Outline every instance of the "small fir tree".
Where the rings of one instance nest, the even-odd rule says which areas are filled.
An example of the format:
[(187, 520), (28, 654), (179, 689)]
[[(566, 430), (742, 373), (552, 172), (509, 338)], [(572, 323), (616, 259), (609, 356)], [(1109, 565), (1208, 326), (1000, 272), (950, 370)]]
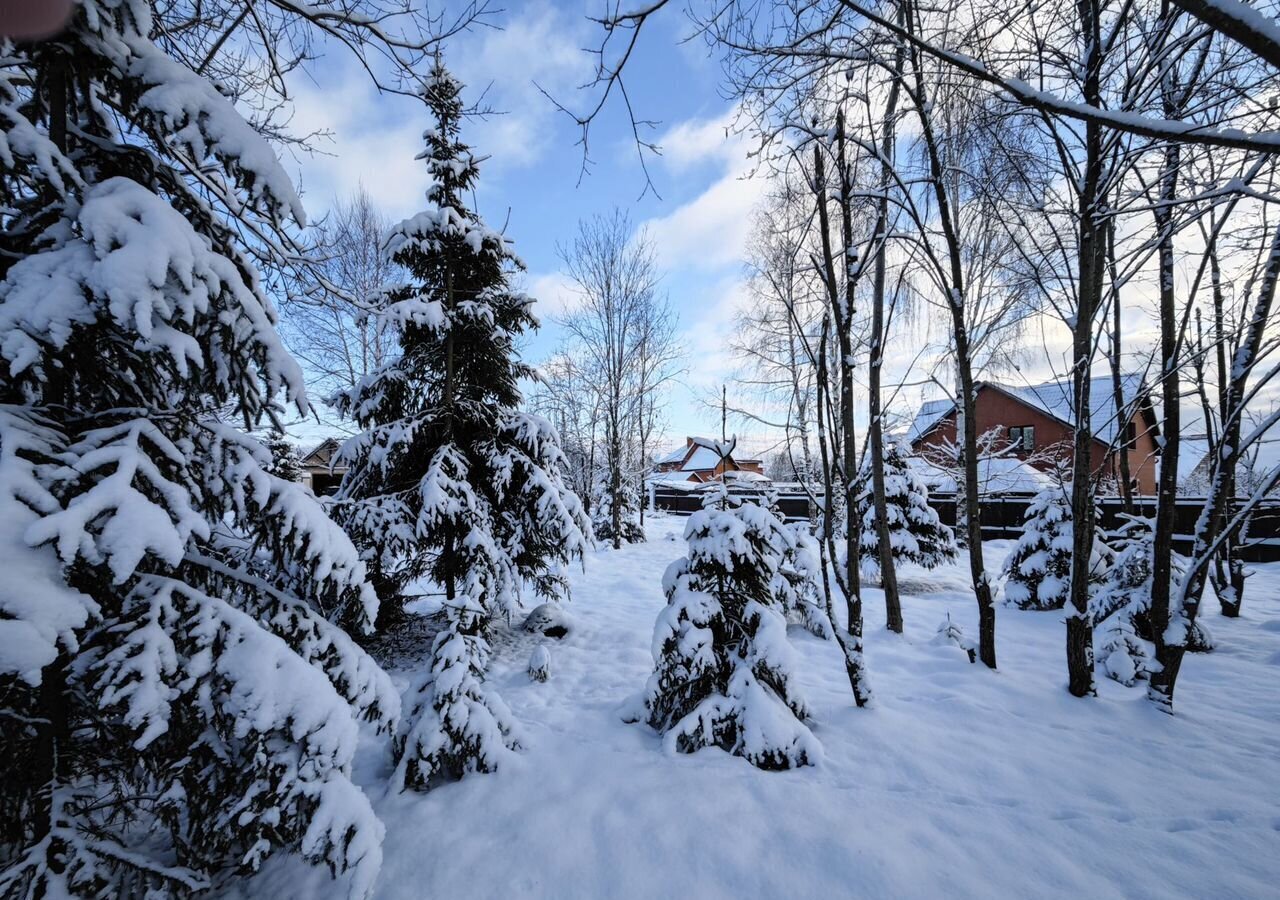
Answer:
[[(640, 504), (638, 485), (625, 481), (618, 496), (620, 502), (619, 517), (619, 538), (622, 543), (638, 543), (645, 541), (645, 534), (640, 522), (639, 508)], [(592, 512), (592, 525), (595, 538), (602, 543), (612, 544), (614, 536), (613, 531), (613, 499), (607, 485), (603, 485), (594, 502)]]
[[(1154, 548), (1154, 522), (1148, 518), (1129, 517), (1127, 521), (1112, 539), (1116, 555), (1105, 584), (1091, 599), (1090, 610), (1098, 643), (1096, 659), (1109, 677), (1129, 687), (1149, 678), (1155, 652), (1149, 615), (1152, 589)], [(1193, 652), (1206, 652), (1214, 647), (1212, 636), (1199, 621), (1193, 627), (1187, 647)], [(1184, 570), (1183, 558), (1174, 553), (1172, 575), (1175, 584)]]
[(961, 626), (952, 620), (949, 613), (938, 626), (932, 643), (945, 646), (955, 646), (965, 653), (970, 663), (975, 663), (977, 658), (977, 649), (971, 640), (967, 638)]
[(792, 656), (783, 615), (784, 601), (775, 592), (787, 582), (782, 573), (782, 560), (795, 539), (777, 516), (758, 504), (735, 502), (721, 483), (709, 490), (702, 510), (691, 517), (684, 532), (689, 554), (668, 567), (663, 581), (668, 604), (657, 619), (653, 643), (655, 667), (634, 720), (644, 719), (664, 736), (668, 750), (689, 752), (715, 745), (764, 769), (782, 769), (818, 763), (822, 754), (820, 744), (804, 723), (809, 711), (793, 685)]
[(276, 432), (271, 432), (263, 441), (271, 457), (270, 473), (283, 481), (294, 483), (301, 482), (303, 471), (300, 457), (294, 445), (282, 435)]
[(584, 553), (589, 526), (577, 497), (565, 487), (560, 474), (564, 463), (555, 432), (545, 419), (519, 411), (518, 379), (532, 373), (516, 356), (515, 339), (537, 323), (529, 309), (534, 301), (511, 290), (508, 280), (522, 266), (503, 236), (489, 228), (463, 201), (476, 185), (479, 164), (459, 137), (463, 108), (460, 86), (437, 56), (423, 96), (432, 118), (421, 156), (431, 178), (426, 209), (391, 229), (386, 252), (411, 280), (387, 291), (383, 317), (399, 334), (400, 354), (334, 402), (365, 430), (344, 444), (340, 457), (351, 465), (336, 496), (335, 511), (360, 547), (385, 598), (395, 601), (407, 586), (419, 581), (443, 594), (445, 627), (434, 643), (431, 664), (413, 690), (398, 747), (396, 784), (420, 789), (469, 772), (491, 771), (517, 742), (506, 707), (483, 682), (491, 624), (520, 610), (525, 585), (540, 596), (559, 597), (565, 588), (560, 566)]
[[(891, 545), (895, 562), (912, 562), (927, 568), (933, 568), (957, 558), (959, 550), (952, 529), (942, 523), (937, 513), (928, 503), (929, 494), (927, 485), (910, 469), (904, 449), (894, 440), (885, 443), (884, 459), (886, 506)], [(872, 572), (878, 570), (878, 523), (870, 487), (870, 465), (864, 467), (860, 482), (868, 487), (858, 494), (857, 507), (862, 527), (860, 535), (861, 558), (864, 568)]]
[[(1068, 490), (1055, 486), (1044, 490), (1033, 498), (1024, 516), (1023, 532), (1004, 564), (1006, 601), (1021, 609), (1038, 610), (1055, 610), (1063, 608), (1069, 593), (1073, 534)], [(1096, 589), (1104, 582), (1112, 554), (1099, 539), (1095, 544), (1091, 568), (1091, 583)]]
[(775, 587), (775, 593), (781, 597), (788, 620), (800, 625), (815, 636), (824, 639), (834, 639), (834, 632), (828, 612), (824, 607), (820, 586), (822, 575), (822, 554), (817, 540), (809, 531), (808, 522), (797, 522), (786, 525), (794, 541), (784, 552), (779, 573), (781, 580)]

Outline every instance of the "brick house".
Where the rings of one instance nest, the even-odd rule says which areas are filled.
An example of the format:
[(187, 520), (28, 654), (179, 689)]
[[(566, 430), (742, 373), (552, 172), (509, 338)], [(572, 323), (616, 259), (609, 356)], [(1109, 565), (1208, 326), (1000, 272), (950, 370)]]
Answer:
[[(1073, 457), (1074, 425), (1076, 418), (1071, 380), (1027, 387), (1018, 387), (986, 381), (977, 383), (975, 406), (977, 431), (980, 436), (996, 429), (1008, 452), (1046, 471), (1061, 463), (1069, 464)], [(1130, 376), (1123, 379), (1122, 390), (1128, 415), (1122, 423), (1116, 413), (1111, 377), (1093, 379), (1090, 386), (1090, 422), (1095, 436), (1091, 456), (1095, 477), (1120, 478), (1120, 453), (1127, 453), (1131, 477), (1138, 494), (1156, 493), (1159, 456), (1158, 425), (1148, 391), (1139, 378)], [(928, 457), (930, 448), (940, 449), (957, 444), (955, 402), (947, 399), (924, 402), (913, 421), (907, 439), (913, 451)]]
[(701, 483), (722, 478), (725, 472), (736, 473), (764, 478), (763, 462), (758, 459), (735, 458), (732, 453), (722, 458), (718, 442), (707, 438), (690, 436), (686, 438), (686, 445), (670, 452), (656, 461), (653, 480)]

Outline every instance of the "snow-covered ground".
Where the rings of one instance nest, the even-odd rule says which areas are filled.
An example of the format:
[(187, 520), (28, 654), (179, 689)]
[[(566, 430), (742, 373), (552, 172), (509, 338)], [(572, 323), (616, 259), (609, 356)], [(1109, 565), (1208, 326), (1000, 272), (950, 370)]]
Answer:
[[(573, 580), (573, 633), (551, 644), (551, 675), (547, 683), (531, 683), (525, 668), (539, 639), (516, 630), (497, 639), (490, 678), (523, 725), (526, 748), (514, 766), (421, 794), (385, 792), (390, 762), (383, 740), (366, 739), (357, 772), (387, 829), (378, 898), (619, 897), (1270, 897), (1280, 881), (1280, 564), (1258, 565), (1239, 621), (1205, 616), (1220, 644), (1216, 653), (1190, 657), (1179, 681), (1175, 718), (1154, 712), (1141, 693), (1103, 680), (1097, 700), (1075, 700), (1065, 692), (1064, 627), (1059, 614), (998, 610), (999, 672), (968, 664), (960, 649), (931, 642), (946, 612), (976, 638), (976, 609), (962, 568), (903, 572), (905, 636), (884, 631), (881, 594), (867, 589), (867, 657), (876, 696), (874, 709), (854, 709), (837, 648), (793, 627), (800, 681), (815, 712), (814, 731), (826, 748), (822, 765), (789, 772), (764, 772), (718, 750), (671, 757), (650, 728), (623, 724), (617, 710), (651, 672), (650, 637), (663, 598), (659, 582), (665, 565), (683, 553), (683, 519), (661, 516), (650, 521), (648, 544), (595, 552)], [(274, 898), (342, 896), (326, 877), (289, 868), (260, 881)], [(996, 569), (1010, 545), (993, 541), (988, 564)]]

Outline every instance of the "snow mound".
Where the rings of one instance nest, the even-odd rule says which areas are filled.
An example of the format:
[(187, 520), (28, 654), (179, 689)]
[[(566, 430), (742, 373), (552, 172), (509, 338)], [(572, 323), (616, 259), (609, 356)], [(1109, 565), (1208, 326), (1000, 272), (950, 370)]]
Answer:
[(573, 630), (573, 625), (571, 620), (558, 603), (548, 602), (540, 605), (533, 610), (526, 619), (523, 625), (525, 631), (538, 634), (557, 639), (564, 637)]

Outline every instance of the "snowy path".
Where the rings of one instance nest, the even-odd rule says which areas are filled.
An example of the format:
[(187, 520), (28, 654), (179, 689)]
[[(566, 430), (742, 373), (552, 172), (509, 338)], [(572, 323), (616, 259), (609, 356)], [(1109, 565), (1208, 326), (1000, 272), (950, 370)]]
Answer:
[[(1074, 700), (1064, 692), (1063, 629), (1059, 614), (998, 610), (999, 673), (969, 665), (958, 651), (929, 641), (945, 612), (976, 635), (976, 612), (961, 569), (906, 574), (904, 605), (907, 633), (900, 638), (884, 631), (881, 596), (868, 590), (868, 654), (876, 697), (875, 709), (855, 710), (835, 648), (792, 629), (826, 761), (817, 768), (769, 774), (718, 751), (668, 757), (649, 728), (621, 723), (617, 709), (642, 686), (651, 668), (649, 644), (664, 566), (682, 552), (682, 519), (659, 518), (646, 545), (596, 553), (574, 580), (574, 633), (552, 646), (552, 678), (545, 684), (530, 683), (524, 669), (535, 640), (521, 633), (497, 650), (491, 678), (524, 726), (528, 748), (513, 768), (419, 794), (386, 796), (379, 785), (389, 762), (372, 741), (358, 771), (388, 829), (379, 898), (548, 897), (1254, 897), (1275, 896), (1280, 867), (1280, 566), (1260, 567), (1239, 622), (1207, 615), (1222, 649), (1188, 660), (1173, 720), (1152, 711), (1137, 691), (1104, 682), (1097, 701)], [(332, 883), (292, 879), (277, 896), (337, 896)], [(997, 564), (1008, 546), (992, 546), (991, 563)]]

